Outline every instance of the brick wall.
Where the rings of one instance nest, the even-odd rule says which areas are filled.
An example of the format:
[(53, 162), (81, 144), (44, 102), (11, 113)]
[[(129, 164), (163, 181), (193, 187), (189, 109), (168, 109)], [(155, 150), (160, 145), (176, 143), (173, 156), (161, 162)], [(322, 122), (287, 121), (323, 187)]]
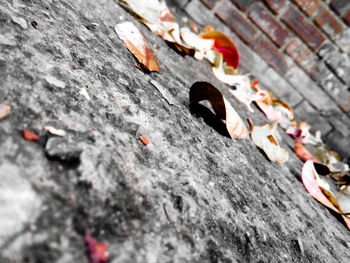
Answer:
[(176, 0), (191, 18), (202, 26), (209, 24), (230, 35), (237, 45), (239, 50), (241, 59), (240, 66), (243, 71), (250, 72), (259, 80), (263, 87), (274, 92), (276, 96), (287, 101), (294, 109), (298, 120), (305, 120), (322, 132), (325, 142), (332, 148), (346, 157), (350, 157), (350, 29), (350, 0), (206, 0)]

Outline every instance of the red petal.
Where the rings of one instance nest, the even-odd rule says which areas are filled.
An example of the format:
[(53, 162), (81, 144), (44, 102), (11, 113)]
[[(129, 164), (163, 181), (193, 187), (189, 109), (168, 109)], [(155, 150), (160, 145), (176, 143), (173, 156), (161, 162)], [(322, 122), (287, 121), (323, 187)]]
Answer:
[(84, 238), (85, 243), (88, 249), (88, 256), (91, 262), (94, 263), (106, 262), (107, 261), (108, 253), (108, 244), (102, 243), (97, 242), (91, 235), (87, 234), (86, 234)]
[(221, 32), (215, 31), (207, 33), (205, 33), (200, 35), (201, 38), (208, 39), (214, 39), (215, 41), (214, 45), (214, 49), (223, 54), (224, 59), (228, 65), (233, 67), (235, 70), (238, 66), (239, 62), (239, 55), (238, 50), (233, 41), (227, 36)]
[(37, 141), (39, 140), (39, 136), (32, 132), (28, 130), (23, 130), (23, 137), (25, 140), (32, 141)]

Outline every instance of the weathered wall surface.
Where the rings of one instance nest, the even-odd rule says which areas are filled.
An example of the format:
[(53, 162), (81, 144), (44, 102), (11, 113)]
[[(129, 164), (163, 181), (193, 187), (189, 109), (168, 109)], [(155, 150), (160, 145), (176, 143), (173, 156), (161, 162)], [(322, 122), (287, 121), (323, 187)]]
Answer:
[(324, 138), (328, 145), (340, 152), (345, 157), (349, 157), (350, 139), (350, 38), (350, 5), (348, 0), (248, 0), (176, 0), (200, 24), (212, 24), (222, 31), (227, 27), (235, 33), (231, 36), (238, 45), (241, 57), (241, 66), (254, 75), (266, 88), (271, 90), (282, 99), (286, 99), (294, 108), (299, 119), (305, 120), (312, 124), (315, 130), (321, 130)]
[[(288, 147), (288, 138), (283, 136), (282, 146), (288, 148), (291, 158), (286, 164), (278, 165), (270, 163), (248, 139), (238, 141), (228, 138), (222, 123), (204, 106), (190, 107), (188, 97), (189, 88), (196, 80), (209, 80), (220, 88), (244, 119), (248, 116), (245, 108), (226, 93), (226, 88), (212, 76), (210, 66), (187, 56), (183, 57), (138, 22), (115, 2), (108, 0), (8, 0), (0, 2), (0, 102), (12, 105), (11, 115), (0, 122), (0, 262), (88, 262), (83, 237), (86, 232), (109, 245), (109, 262), (345, 262), (350, 260), (349, 244), (350, 236), (342, 221), (310, 197), (299, 180), (302, 162), (296, 158)], [(204, 22), (216, 25), (236, 39), (242, 54), (242, 65), (265, 83), (272, 82), (271, 89), (296, 106), (301, 105), (312, 112), (317, 112), (315, 107), (329, 107), (336, 104), (312, 104), (310, 100), (320, 95), (316, 92), (308, 98), (303, 98), (302, 93), (276, 87), (291, 87), (288, 76), (284, 78), (259, 55), (237, 38), (215, 16), (214, 12), (192, 0), (185, 8), (197, 19), (208, 19)], [(144, 73), (135, 67), (136, 60), (125, 48), (113, 30), (115, 23), (132, 20), (146, 37), (161, 65), (160, 73)], [(63, 139), (45, 133), (42, 127), (48, 124), (66, 130), (67, 134)], [(22, 129), (29, 129), (40, 135), (40, 141), (32, 142), (22, 140)], [(152, 79), (162, 86), (175, 103), (170, 105), (152, 84)], [(257, 110), (251, 116), (255, 124), (265, 123), (265, 116)], [(149, 137), (151, 143), (145, 147), (138, 139), (140, 135)], [(322, 91), (315, 83), (304, 89), (309, 93), (313, 88)], [(305, 72), (295, 65), (295, 71), (306, 76)], [(177, 17), (184, 13), (177, 8)]]

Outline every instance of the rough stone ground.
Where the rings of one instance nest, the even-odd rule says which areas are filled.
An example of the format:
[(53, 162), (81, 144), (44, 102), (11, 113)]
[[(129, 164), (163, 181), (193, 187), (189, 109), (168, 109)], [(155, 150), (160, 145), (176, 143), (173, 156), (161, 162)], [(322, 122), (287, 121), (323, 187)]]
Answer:
[[(349, 234), (340, 219), (310, 197), (299, 180), (302, 162), (292, 155), (288, 163), (280, 165), (269, 163), (248, 138), (240, 141), (229, 139), (223, 125), (206, 106), (189, 106), (188, 94), (190, 86), (197, 80), (208, 80), (220, 87), (243, 118), (248, 117), (245, 108), (228, 95), (224, 87), (212, 77), (209, 65), (179, 54), (137, 21), (113, 0), (1, 0), (0, 6), (0, 102), (12, 105), (12, 112), (9, 118), (0, 121), (0, 262), (88, 262), (83, 237), (87, 231), (99, 240), (109, 244), (109, 262), (344, 262), (350, 261)], [(161, 64), (161, 73), (145, 73), (135, 67), (136, 60), (125, 48), (114, 31), (114, 24), (126, 20), (133, 21), (146, 36), (155, 53)], [(67, 130), (66, 138), (56, 138), (43, 130), (43, 126), (48, 124)], [(33, 130), (41, 136), (39, 142), (24, 141), (21, 134), (23, 129)], [(156, 80), (176, 103), (171, 106), (152, 84), (151, 80)], [(37, 22), (37, 28), (18, 24), (18, 17)], [(262, 124), (266, 119), (256, 110), (252, 117), (256, 124)], [(48, 75), (65, 82), (65, 87), (47, 82)], [(151, 143), (145, 147), (138, 139), (140, 135), (149, 137)], [(80, 93), (85, 88), (91, 100)], [(288, 147), (287, 137), (283, 146)], [(98, 23), (95, 29), (90, 23)]]

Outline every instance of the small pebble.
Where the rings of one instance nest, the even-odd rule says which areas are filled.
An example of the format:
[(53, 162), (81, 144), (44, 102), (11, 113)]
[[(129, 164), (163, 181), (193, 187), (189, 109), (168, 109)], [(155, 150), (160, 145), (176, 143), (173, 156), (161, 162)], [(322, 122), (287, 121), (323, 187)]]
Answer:
[(60, 88), (62, 89), (65, 88), (65, 83), (52, 76), (46, 76), (45, 79), (48, 84), (53, 87)]
[(47, 156), (53, 159), (58, 159), (62, 161), (71, 162), (79, 161), (82, 150), (81, 148), (76, 145), (72, 143), (67, 142), (66, 140), (59, 137), (51, 137), (47, 142), (45, 149)]
[(12, 21), (20, 26), (24, 29), (27, 29), (28, 25), (26, 21), (26, 20), (21, 17), (12, 17)]
[(0, 35), (0, 45), (11, 46), (16, 46), (17, 44), (13, 36), (5, 36), (1, 34)]

